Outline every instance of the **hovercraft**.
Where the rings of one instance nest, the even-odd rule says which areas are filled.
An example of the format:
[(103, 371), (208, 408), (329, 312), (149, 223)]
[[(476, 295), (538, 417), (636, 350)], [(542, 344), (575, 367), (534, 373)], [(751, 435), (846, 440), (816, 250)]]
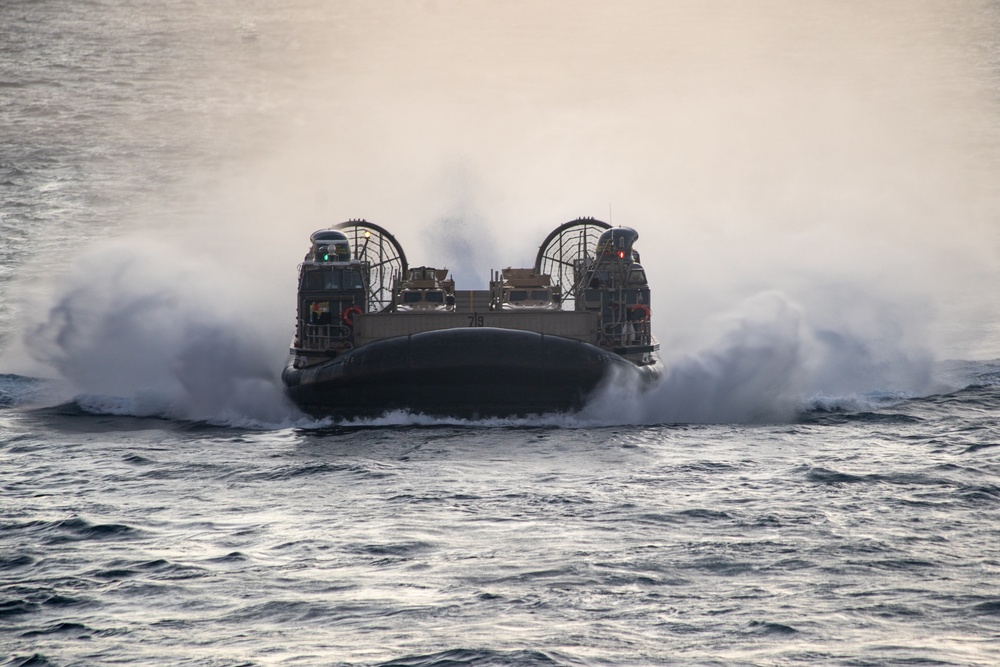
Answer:
[(353, 220), (314, 233), (299, 272), (296, 331), (282, 377), (290, 399), (308, 414), (341, 418), (372, 417), (396, 410), (439, 416), (471, 418), (579, 411), (602, 382), (613, 376), (646, 387), (664, 370), (651, 329), (650, 290), (635, 246), (638, 232), (587, 217), (564, 223), (548, 235), (540, 247), (533, 268), (492, 270), (489, 290), (457, 290), (446, 269), (424, 266), (410, 269), (401, 245), (386, 229), (364, 220)]

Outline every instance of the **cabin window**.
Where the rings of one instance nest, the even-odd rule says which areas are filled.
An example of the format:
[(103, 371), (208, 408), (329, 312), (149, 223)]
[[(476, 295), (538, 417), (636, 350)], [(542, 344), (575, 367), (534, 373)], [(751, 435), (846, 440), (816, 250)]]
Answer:
[(550, 296), (548, 290), (532, 290), (531, 293), (531, 300), (538, 301), (546, 301), (550, 300)]
[(308, 290), (318, 290), (323, 289), (323, 281), (322, 272), (318, 271), (310, 271), (305, 274), (303, 282), (303, 289)]
[(429, 291), (425, 293), (425, 301), (432, 303), (444, 303), (444, 295), (442, 291)]
[(334, 270), (332, 271), (322, 271), (323, 281), (323, 289), (330, 290), (341, 290), (340, 271)]
[(304, 277), (303, 290), (345, 290), (364, 289), (364, 282), (360, 271), (352, 270), (339, 270), (320, 269), (308, 271)]
[(421, 292), (404, 292), (402, 296), (403, 296), (403, 303), (408, 304), (417, 303), (421, 301)]
[(518, 301), (524, 301), (528, 299), (528, 294), (527, 290), (512, 290), (509, 295), (509, 299), (511, 302)]
[(319, 243), (315, 244), (314, 257), (315, 260), (325, 262), (350, 262), (350, 249), (347, 241), (335, 241), (327, 243)]
[(313, 270), (306, 273), (303, 288), (307, 290), (337, 290), (341, 289), (341, 272), (336, 270)]
[(647, 283), (645, 274), (643, 270), (631, 270), (628, 275), (627, 284), (631, 286), (642, 285), (646, 285)]
[(364, 282), (361, 273), (356, 270), (347, 270), (343, 272), (343, 289), (364, 289)]

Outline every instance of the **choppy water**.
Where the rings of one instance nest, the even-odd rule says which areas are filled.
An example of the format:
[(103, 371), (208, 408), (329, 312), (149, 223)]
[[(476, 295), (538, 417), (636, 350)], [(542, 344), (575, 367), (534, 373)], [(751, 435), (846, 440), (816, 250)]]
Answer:
[[(887, 35), (888, 9), (864, 22), (835, 8), (801, 17), (779, 2), (760, 15), (696, 3), (564, 7), (436, 2), (357, 7), (346, 3), (13, 0), (0, 4), (0, 562), (0, 665), (646, 665), (650, 664), (991, 665), (1000, 663), (1000, 365), (975, 350), (998, 350), (992, 283), (974, 283), (960, 295), (964, 310), (928, 309), (916, 289), (990, 275), (995, 230), (976, 205), (991, 201), (981, 190), (935, 190), (953, 225), (945, 237), (924, 238), (914, 222), (894, 251), (913, 244), (926, 269), (897, 285), (887, 269), (911, 266), (877, 244), (880, 229), (861, 221), (886, 273), (871, 283), (861, 255), (838, 256), (828, 235), (803, 278), (769, 270), (774, 254), (741, 268), (719, 259), (764, 251), (724, 225), (711, 228), (711, 262), (676, 251), (678, 230), (657, 217), (632, 219), (653, 281), (656, 327), (668, 347), (670, 375), (661, 387), (639, 398), (612, 386), (584, 414), (469, 423), (400, 414), (352, 425), (310, 421), (282, 400), (277, 377), (291, 330), (294, 269), (311, 230), (374, 209), (410, 249), (481, 262), (528, 226), (527, 257), (549, 228), (580, 213), (600, 215), (623, 166), (637, 196), (670, 189), (653, 209), (666, 216), (677, 202), (706, 200), (705, 220), (754, 209), (762, 164), (755, 153), (745, 173), (726, 172), (772, 125), (724, 123), (715, 85), (734, 87), (747, 105), (779, 95), (771, 65), (752, 45), (781, 37), (774, 51), (797, 85), (828, 73), (814, 92), (856, 75), (863, 102), (911, 124), (902, 87), (869, 96), (870, 79), (841, 64), (855, 53), (865, 73), (909, 57), (901, 71), (932, 72), (918, 54), (974, 74), (937, 80), (961, 113), (919, 127), (923, 142), (902, 157), (976, 155), (985, 161), (959, 165), (989, 182), (997, 129), (987, 101), (999, 88), (996, 2), (924, 3)], [(714, 139), (682, 123), (667, 146), (650, 128), (679, 120), (658, 113), (685, 105), (718, 121), (727, 143), (716, 190), (662, 161), (669, 150), (714, 152)], [(889, 203), (859, 187), (878, 171), (857, 160), (858, 184), (840, 174), (834, 155), (792, 154), (862, 209), (889, 215), (914, 191), (888, 189)], [(982, 316), (952, 322), (971, 361), (947, 361), (926, 322), (971, 310)], [(682, 349), (714, 300), (738, 303), (715, 334)], [(781, 196), (827, 197), (796, 168)], [(538, 216), (503, 227), (512, 191)], [(954, 174), (958, 162), (926, 160), (905, 176)], [(871, 128), (846, 116), (835, 154), (854, 161), (848, 131)], [(420, 226), (433, 192), (451, 202), (434, 224)], [(860, 26), (845, 42), (823, 38), (829, 26)], [(963, 271), (924, 276), (954, 254)], [(879, 124), (880, 142), (906, 149), (908, 142)], [(603, 169), (572, 171), (589, 154), (607, 163)], [(749, 76), (769, 94), (755, 97), (739, 86)], [(728, 44), (747, 69), (717, 60)], [(601, 209), (564, 211), (562, 201)], [(694, 249), (698, 225), (682, 228)]]
[(4, 466), (0, 619), (11, 664), (298, 664), (510, 665), (645, 664), (995, 664), (1000, 658), (1000, 400), (1000, 365), (975, 366), (981, 383), (950, 394), (906, 401), (867, 412), (812, 410), (790, 424), (755, 426), (662, 426), (583, 428), (450, 424), (249, 431), (159, 420), (91, 415), (73, 407), (2, 413)]

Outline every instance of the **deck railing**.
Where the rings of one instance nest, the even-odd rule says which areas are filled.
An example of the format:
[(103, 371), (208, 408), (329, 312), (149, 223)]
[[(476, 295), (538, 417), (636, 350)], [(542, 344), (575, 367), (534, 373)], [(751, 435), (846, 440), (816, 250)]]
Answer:
[(601, 329), (603, 340), (612, 347), (625, 347), (643, 345), (649, 345), (651, 341), (651, 329), (649, 320), (640, 322), (616, 322), (603, 325)]
[(322, 351), (343, 349), (350, 346), (353, 340), (353, 328), (340, 324), (320, 325), (304, 324), (299, 346), (304, 349)]

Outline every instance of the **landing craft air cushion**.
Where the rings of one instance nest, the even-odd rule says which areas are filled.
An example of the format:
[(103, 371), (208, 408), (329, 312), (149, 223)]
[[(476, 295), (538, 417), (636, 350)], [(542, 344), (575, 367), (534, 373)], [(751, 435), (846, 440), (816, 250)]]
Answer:
[(388, 231), (364, 220), (352, 220), (314, 234), (299, 273), (296, 331), (283, 377), (288, 396), (308, 414), (340, 418), (369, 417), (396, 410), (439, 416), (472, 417), (507, 416), (578, 411), (603, 382), (612, 379), (648, 388), (662, 373), (663, 367), (650, 326), (650, 290), (634, 244), (638, 233), (590, 218), (581, 218), (557, 227), (541, 244), (533, 267), (491, 272), (490, 290), (457, 290), (447, 270), (430, 267), (409, 268), (402, 247)]

